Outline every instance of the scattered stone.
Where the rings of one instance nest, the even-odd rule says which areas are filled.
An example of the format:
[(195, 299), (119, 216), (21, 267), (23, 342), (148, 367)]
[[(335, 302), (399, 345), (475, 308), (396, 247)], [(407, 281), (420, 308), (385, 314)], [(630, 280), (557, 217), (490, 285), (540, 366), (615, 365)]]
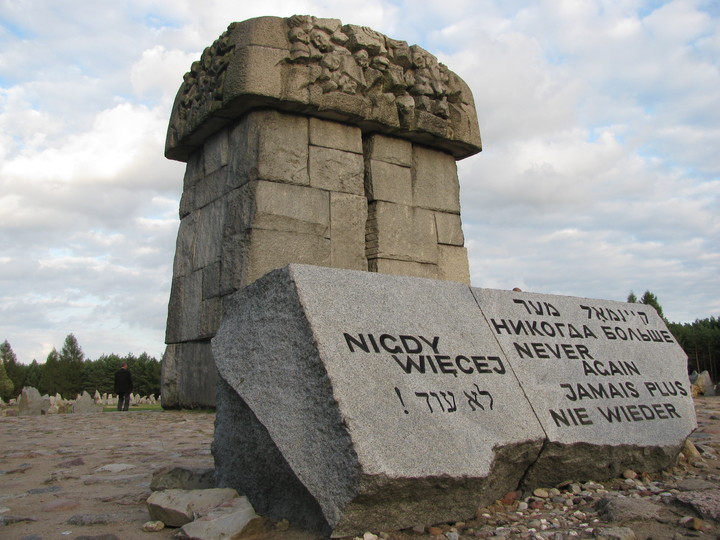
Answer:
[(542, 488), (538, 488), (534, 490), (533, 491), (533, 495), (537, 497), (543, 498), (545, 499), (550, 497), (550, 495), (547, 489)]
[(28, 494), (33, 494), (56, 493), (60, 491), (61, 491), (61, 487), (57, 486), (48, 486), (50, 487), (40, 488), (33, 488), (27, 491)]
[(682, 503), (690, 505), (703, 519), (711, 519), (720, 522), (720, 489), (709, 489), (701, 491), (695, 491), (676, 494), (676, 500)]
[(659, 506), (650, 500), (613, 496), (601, 498), (596, 504), (595, 508), (598, 512), (600, 518), (607, 522), (618, 522), (636, 519), (655, 519), (659, 518)]
[(431, 535), (441, 535), (443, 531), (438, 527), (432, 526), (427, 529), (427, 533)]
[(80, 514), (78, 515), (74, 515), (69, 518), (67, 522), (69, 524), (79, 526), (104, 525), (118, 522), (118, 517), (110, 514)]
[(682, 453), (686, 458), (690, 462), (696, 461), (702, 459), (702, 456), (693, 443), (688, 437), (684, 443), (682, 449)]
[(699, 518), (691, 516), (686, 516), (688, 517), (681, 518), (679, 522), (682, 526), (688, 529), (700, 531), (704, 529), (704, 522)]
[(182, 537), (206, 539), (217, 538), (238, 538), (244, 535), (259, 534), (263, 532), (264, 522), (255, 512), (247, 497), (236, 497), (236, 498), (213, 509), (191, 522), (183, 525), (178, 536)]
[(16, 523), (25, 522), (34, 522), (38, 519), (33, 517), (17, 516), (7, 515), (2, 515), (0, 518), (0, 525), (8, 525)]
[(21, 392), (20, 398), (18, 403), (19, 407), (18, 412), (19, 416), (34, 416), (46, 414), (50, 406), (50, 398), (47, 396), (41, 396), (38, 390), (33, 387), (24, 387)]
[(23, 463), (11, 469), (0, 471), (0, 475), (8, 474), (23, 473), (25, 472), (32, 467), (31, 464), (27, 463)]
[(161, 521), (148, 521), (143, 524), (142, 530), (145, 532), (157, 532), (165, 528), (165, 524)]
[(57, 499), (46, 503), (41, 506), (41, 510), (44, 512), (48, 512), (65, 511), (74, 509), (80, 506), (80, 504), (77, 500), (69, 499)]
[(103, 406), (96, 404), (95, 400), (84, 390), (83, 392), (75, 401), (73, 405), (73, 412), (76, 414), (95, 414), (103, 412)]
[(636, 536), (633, 530), (627, 527), (612, 527), (598, 530), (595, 534), (595, 540), (636, 540)]
[(630, 469), (626, 469), (623, 473), (622, 477), (626, 479), (630, 479), (635, 480), (638, 476), (636, 472)]
[(239, 497), (235, 489), (225, 488), (213, 488), (215, 489), (192, 490), (184, 490), (174, 489), (153, 492), (147, 500), (147, 507), (152, 520), (163, 521), (166, 526), (180, 527), (192, 521), (196, 515), (206, 514), (210, 510)]
[(169, 489), (181, 489), (185, 490), (204, 489), (210, 489), (215, 487), (214, 472), (214, 468), (189, 468), (176, 466), (164, 468), (157, 471), (153, 474), (150, 486), (151, 491), (157, 491)]
[(700, 491), (710, 489), (716, 489), (718, 484), (697, 478), (686, 478), (677, 484), (677, 489), (681, 491)]
[(117, 463), (115, 464), (111, 464), (105, 465), (95, 469), (95, 472), (107, 472), (116, 473), (121, 472), (135, 468), (137, 466), (130, 464)]
[(72, 467), (84, 465), (85, 463), (82, 457), (77, 457), (77, 458), (63, 462), (58, 465), (60, 467)]

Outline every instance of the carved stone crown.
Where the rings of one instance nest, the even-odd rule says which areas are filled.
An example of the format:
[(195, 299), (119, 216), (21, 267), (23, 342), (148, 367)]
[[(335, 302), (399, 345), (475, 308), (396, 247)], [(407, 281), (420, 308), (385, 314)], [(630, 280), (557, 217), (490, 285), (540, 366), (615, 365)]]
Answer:
[(208, 136), (253, 108), (272, 108), (354, 124), (366, 132), (378, 132), (396, 136), (445, 150), (460, 159), (481, 151), (481, 143), (473, 97), (465, 82), (421, 47), (392, 39), (366, 27), (344, 24), (339, 20), (296, 15), (288, 18), (262, 17), (232, 24), (193, 64), (177, 94), (167, 134), (166, 157), (186, 162), (191, 153), (201, 146)]

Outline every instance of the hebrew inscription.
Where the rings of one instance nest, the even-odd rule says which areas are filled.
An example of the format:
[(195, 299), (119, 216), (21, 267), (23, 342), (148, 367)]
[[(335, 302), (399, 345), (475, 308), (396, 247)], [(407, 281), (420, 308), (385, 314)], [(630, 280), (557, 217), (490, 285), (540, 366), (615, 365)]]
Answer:
[[(474, 289), (480, 305), (491, 328), (523, 384), (531, 387), (528, 396), (543, 426), (551, 436), (563, 441), (604, 436), (613, 431), (622, 432), (627, 441), (650, 443), (656, 436), (656, 429), (694, 417), (689, 408), (689, 387), (682, 350), (651, 307), (604, 301), (561, 297), (549, 301), (538, 295)], [(657, 359), (674, 357), (679, 360), (673, 364)]]

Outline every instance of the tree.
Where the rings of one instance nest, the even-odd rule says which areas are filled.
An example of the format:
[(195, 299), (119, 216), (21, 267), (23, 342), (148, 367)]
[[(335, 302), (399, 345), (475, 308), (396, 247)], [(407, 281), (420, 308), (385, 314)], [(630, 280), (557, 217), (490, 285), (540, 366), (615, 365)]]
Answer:
[(24, 384), (24, 386), (30, 386), (38, 389), (40, 385), (41, 374), (41, 368), (37, 361), (33, 359), (32, 363), (27, 367)]
[(67, 335), (59, 355), (59, 369), (62, 376), (62, 384), (59, 391), (65, 398), (73, 398), (83, 390), (83, 382), (84, 354), (74, 335), (71, 333)]
[(13, 384), (12, 396), (17, 396), (20, 392), (25, 383), (26, 371), (26, 367), (19, 363), (15, 354), (9, 342), (6, 339), (0, 346), (0, 357), (6, 373)]
[(656, 295), (652, 293), (647, 289), (640, 300), (640, 303), (652, 306), (657, 312), (660, 317), (664, 319), (663, 310)]
[(627, 302), (630, 303), (637, 303), (638, 301), (637, 297), (636, 296), (633, 291), (630, 291), (630, 292), (627, 298)]
[(41, 394), (46, 394), (53, 395), (60, 392), (60, 390), (64, 385), (59, 365), (59, 355), (56, 349), (53, 347), (52, 351), (48, 354), (45, 364), (40, 367), (41, 374), (38, 383), (38, 389)]
[(7, 374), (5, 368), (4, 363), (0, 363), (0, 398), (6, 401), (15, 397), (14, 391), (14, 387), (13, 383)]

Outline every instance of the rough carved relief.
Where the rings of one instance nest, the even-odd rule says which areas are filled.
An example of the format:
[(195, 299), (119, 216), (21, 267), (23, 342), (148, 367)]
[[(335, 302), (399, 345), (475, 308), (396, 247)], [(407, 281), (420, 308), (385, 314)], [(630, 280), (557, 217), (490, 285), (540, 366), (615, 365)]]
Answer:
[(438, 61), (435, 57), (417, 45), (409, 46), (406, 42), (391, 39), (369, 28), (352, 25), (342, 25), (337, 19), (320, 19), (309, 16), (294, 16), (288, 19), (289, 31), (288, 36), (291, 46), (288, 62), (307, 64), (313, 67), (308, 85), (319, 85), (324, 93), (341, 92), (346, 94), (368, 96), (381, 95), (394, 101), (402, 119), (419, 109), (446, 120), (450, 117), (448, 102), (459, 102), (461, 91), (449, 69)]
[(182, 94), (178, 113), (182, 121), (187, 121), (188, 117), (197, 115), (200, 111), (207, 113), (221, 107), (223, 102), (224, 75), (233, 56), (234, 45), (230, 43), (229, 35), (237, 23), (232, 23), (224, 33), (209, 47), (205, 48), (199, 61), (195, 61), (191, 66), (191, 70), (183, 76), (184, 83), (181, 88)]
[(166, 157), (186, 161), (210, 133), (255, 107), (268, 107), (354, 123), (368, 129), (412, 140), (448, 151), (459, 160), (480, 151), (481, 145), (474, 104), (467, 85), (434, 56), (418, 46), (389, 38), (369, 28), (343, 23), (339, 20), (297, 15), (289, 18), (265, 17), (232, 24), (191, 66), (177, 95), (168, 131)]

